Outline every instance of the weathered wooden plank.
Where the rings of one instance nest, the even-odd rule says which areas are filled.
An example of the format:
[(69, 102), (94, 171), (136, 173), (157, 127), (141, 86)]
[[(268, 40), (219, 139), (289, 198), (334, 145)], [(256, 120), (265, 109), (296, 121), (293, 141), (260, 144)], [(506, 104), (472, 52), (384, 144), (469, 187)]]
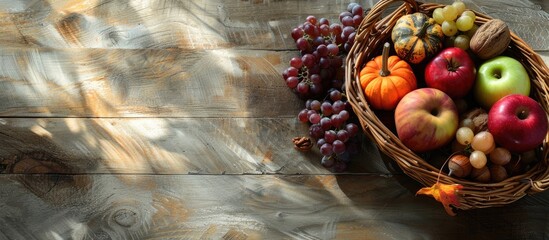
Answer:
[[(302, 153), (294, 149), (292, 137), (307, 135), (308, 127), (293, 118), (108, 118), (50, 118), (8, 118), (0, 120), (0, 162), (3, 166), (5, 173), (109, 173), (132, 174), (136, 173), (153, 174), (327, 174), (331, 172), (320, 165), (321, 155), (315, 147), (312, 152)], [(383, 174), (388, 172), (375, 147), (370, 141), (364, 139), (362, 152), (352, 160), (351, 172), (359, 173), (366, 172)]]
[(298, 53), (291, 51), (230, 50), (226, 49), (208, 50), (154, 49), (145, 50), (103, 49), (55, 49), (33, 48), (0, 48), (0, 116), (36, 116), (121, 117), (134, 116), (176, 117), (294, 117), (304, 106), (304, 102), (288, 89), (281, 75), (284, 68), (287, 68), (289, 59)]
[[(288, 37), (290, 27), (294, 27), (309, 14), (320, 14), (335, 19), (340, 12), (331, 9), (344, 9), (349, 1), (331, 1), (327, 2), (311, 1), (203, 1), (168, 1), (164, 0), (144, 1), (71, 1), (36, 1), (32, 4), (28, 4), (24, 11), (12, 13), (14, 20), (29, 44), (41, 46), (56, 47), (128, 48), (175, 48), (207, 49), (240, 46), (247, 48), (287, 49), (295, 47)], [(11, 42), (15, 39), (1, 38), (0, 42)]]
[(0, 175), (0, 184), (4, 190), (0, 194), (0, 238), (13, 239), (21, 238), (54, 239), (542, 239), (548, 237), (549, 193), (545, 192), (519, 200), (519, 202), (500, 208), (459, 211), (456, 217), (447, 216), (440, 204), (431, 198), (414, 195), (420, 187), (407, 177), (351, 176), (178, 176), (122, 175)]
[[(0, 117), (62, 117), (66, 116), (89, 117), (239, 117), (294, 117), (304, 107), (304, 103), (287, 88), (281, 76), (283, 69), (288, 67), (287, 63), (296, 53), (291, 51), (221, 50), (190, 51), (178, 49), (164, 50), (78, 49), (8, 48), (1, 48), (0, 53)], [(538, 52), (544, 60), (549, 59), (549, 51)]]
[[(339, 13), (344, 10), (350, 1), (219, 1), (202, 0), (186, 1), (165, 0), (143, 1), (113, 1), (101, 0), (79, 1), (70, 0), (56, 1), (41, 0), (32, 2), (16, 0), (12, 7), (5, 6), (0, 12), (8, 17), (0, 19), (0, 25), (10, 25), (8, 29), (0, 28), (0, 44), (11, 44), (16, 43), (34, 46), (65, 48), (172, 48), (213, 49), (230, 47), (260, 49), (294, 49), (294, 44), (289, 33), (310, 14), (336, 21)], [(508, 2), (471, 0), (466, 2), (470, 8), (487, 13), (496, 18), (504, 19), (518, 35), (528, 40), (534, 49), (547, 50), (549, 46), (542, 38), (549, 34), (549, 14), (536, 5), (527, 0)], [(378, 1), (372, 0), (358, 1), (366, 7), (371, 6)], [(428, 2), (451, 3), (451, 0), (437, 0)], [(19, 34), (14, 35), (13, 24), (17, 27)]]

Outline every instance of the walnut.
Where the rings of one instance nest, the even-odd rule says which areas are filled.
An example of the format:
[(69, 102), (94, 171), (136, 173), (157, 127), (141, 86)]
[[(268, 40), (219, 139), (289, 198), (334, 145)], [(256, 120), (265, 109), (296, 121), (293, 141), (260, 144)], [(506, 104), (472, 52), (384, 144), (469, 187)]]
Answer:
[(311, 139), (307, 137), (294, 137), (292, 140), (295, 146), (294, 146), (297, 150), (305, 152), (310, 150), (311, 149), (313, 145)]
[(479, 58), (484, 59), (489, 59), (497, 56), (501, 54), (506, 50), (510, 43), (511, 39), (510, 31), (506, 23), (501, 20), (497, 19), (492, 19), (480, 26), (474, 34), (470, 40), (470, 48)]

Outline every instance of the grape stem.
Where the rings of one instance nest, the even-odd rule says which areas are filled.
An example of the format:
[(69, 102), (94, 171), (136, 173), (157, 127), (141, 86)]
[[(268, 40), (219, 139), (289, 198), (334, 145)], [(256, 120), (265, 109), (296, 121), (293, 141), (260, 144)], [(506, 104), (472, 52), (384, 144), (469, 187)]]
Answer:
[(391, 74), (388, 68), (388, 62), (390, 47), (390, 43), (388, 42), (386, 42), (383, 47), (382, 54), (382, 67), (379, 74), (381, 75), (379, 76), (385, 77)]

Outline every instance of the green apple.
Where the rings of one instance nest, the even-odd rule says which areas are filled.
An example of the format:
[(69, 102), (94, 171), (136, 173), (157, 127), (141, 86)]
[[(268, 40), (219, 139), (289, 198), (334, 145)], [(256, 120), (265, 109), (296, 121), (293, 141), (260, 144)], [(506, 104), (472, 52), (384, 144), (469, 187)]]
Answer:
[(510, 94), (519, 94), (528, 96), (530, 92), (530, 80), (527, 71), (521, 63), (515, 59), (507, 56), (499, 56), (482, 63), (477, 73), (477, 76), (475, 84), (473, 88), (475, 100), (483, 107), (488, 110), (496, 102), (503, 97)]

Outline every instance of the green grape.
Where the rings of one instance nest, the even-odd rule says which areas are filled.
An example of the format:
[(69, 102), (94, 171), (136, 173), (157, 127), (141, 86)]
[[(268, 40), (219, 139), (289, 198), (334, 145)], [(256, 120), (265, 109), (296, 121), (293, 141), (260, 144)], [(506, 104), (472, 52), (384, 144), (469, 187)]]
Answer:
[(456, 135), (456, 139), (459, 143), (463, 145), (467, 145), (471, 143), (474, 136), (474, 134), (472, 130), (470, 128), (466, 127), (461, 127), (457, 130)]
[(456, 1), (452, 3), (452, 7), (453, 5), (457, 12), (457, 15), (459, 15), (463, 12), (465, 11), (466, 7), (465, 3), (460, 0), (456, 0)]
[(465, 32), (469, 30), (473, 27), (474, 23), (474, 20), (469, 16), (460, 16), (456, 21), (456, 25), (459, 31)]
[(471, 143), (471, 147), (475, 150), (480, 151), (486, 154), (490, 153), (495, 147), (495, 144), (493, 136), (490, 132), (486, 131), (481, 131), (474, 136), (472, 141)]
[(442, 25), (442, 29), (443, 33), (447, 36), (454, 36), (458, 31), (456, 24), (454, 21), (444, 21)]
[(442, 13), (442, 8), (436, 8), (433, 12), (433, 18), (438, 24), (442, 24), (444, 21), (445, 20)]
[(448, 21), (454, 21), (457, 17), (458, 16), (457, 11), (455, 7), (451, 5), (447, 5), (442, 9), (442, 13), (445, 20)]
[(485, 153), (481, 151), (476, 150), (472, 152), (469, 157), (470, 161), (470, 163), (474, 168), (479, 169), (480, 169), (486, 166), (487, 162), (487, 157)]
[(469, 10), (464, 11), (461, 15), (462, 16), (467, 16), (471, 17), (474, 22), (476, 19), (476, 15), (473, 11)]
[(466, 32), (465, 31), (465, 35), (466, 35), (470, 38), (472, 38), (475, 33), (479, 27), (478, 25), (474, 24), (473, 24), (472, 28)]
[(470, 43), (470, 38), (466, 35), (460, 34), (462, 35), (458, 35), (454, 40), (453, 46), (456, 47), (460, 48), (464, 50), (465, 50), (469, 49)]

